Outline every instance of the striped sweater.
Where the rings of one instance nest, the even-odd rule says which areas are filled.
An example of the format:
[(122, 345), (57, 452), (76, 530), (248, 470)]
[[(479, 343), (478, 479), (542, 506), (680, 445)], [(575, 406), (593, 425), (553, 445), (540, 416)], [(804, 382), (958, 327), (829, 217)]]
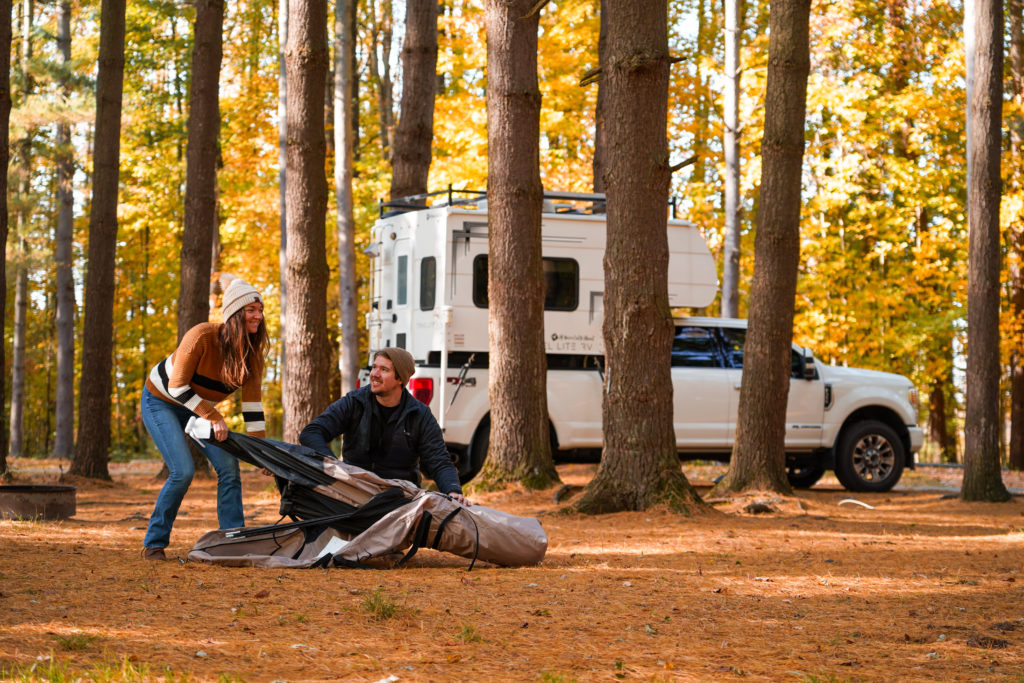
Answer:
[[(187, 332), (174, 352), (154, 367), (144, 385), (153, 395), (170, 403), (182, 405), (200, 417), (213, 421), (223, 418), (214, 406), (239, 389), (224, 383), (221, 376), (222, 360), (219, 338), (219, 333), (222, 323), (200, 323)], [(262, 377), (249, 377), (242, 386), (242, 409), (247, 433), (259, 437), (265, 437), (265, 419), (261, 401)]]

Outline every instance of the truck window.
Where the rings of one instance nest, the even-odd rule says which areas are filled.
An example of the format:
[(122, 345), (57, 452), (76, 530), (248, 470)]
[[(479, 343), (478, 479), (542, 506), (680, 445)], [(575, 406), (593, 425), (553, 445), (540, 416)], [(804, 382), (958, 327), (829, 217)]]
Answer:
[(712, 330), (698, 327), (681, 327), (676, 329), (672, 349), (671, 366), (676, 367), (720, 367), (718, 352)]
[[(571, 311), (577, 309), (579, 296), (579, 265), (574, 259), (560, 258), (543, 258), (545, 286), (545, 310)], [(488, 305), (487, 276), (487, 255), (479, 255), (474, 258), (473, 267), (473, 301), (477, 307), (485, 309)]]
[(398, 306), (405, 306), (408, 302), (408, 255), (400, 255), (397, 259), (397, 287), (396, 298)]
[(721, 330), (723, 338), (725, 349), (727, 365), (734, 368), (743, 368), (743, 358), (746, 330), (742, 329), (736, 329), (724, 328)]
[(420, 263), (420, 310), (425, 311), (430, 311), (434, 308), (436, 296), (436, 257), (430, 256), (422, 259)]

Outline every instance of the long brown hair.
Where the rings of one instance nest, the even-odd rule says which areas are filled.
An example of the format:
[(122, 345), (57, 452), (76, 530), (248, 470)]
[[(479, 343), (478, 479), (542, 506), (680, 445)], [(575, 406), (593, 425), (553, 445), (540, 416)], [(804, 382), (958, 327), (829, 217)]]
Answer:
[(269, 341), (266, 329), (265, 320), (261, 320), (257, 332), (250, 335), (246, 330), (245, 321), (245, 309), (243, 308), (234, 313), (221, 327), (219, 337), (222, 355), (222, 381), (235, 387), (241, 387), (250, 376), (262, 377), (265, 367), (265, 356)]

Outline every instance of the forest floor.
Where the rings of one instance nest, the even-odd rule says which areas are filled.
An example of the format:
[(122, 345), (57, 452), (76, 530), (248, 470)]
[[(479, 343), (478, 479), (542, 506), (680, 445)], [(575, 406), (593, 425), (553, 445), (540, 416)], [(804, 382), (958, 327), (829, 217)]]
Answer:
[[(495, 681), (705, 680), (796, 681), (1024, 681), (1024, 477), (1005, 472), (1004, 482), (1018, 495), (1005, 504), (962, 503), (957, 498), (960, 470), (928, 468), (906, 473), (898, 488), (886, 494), (848, 494), (830, 477), (792, 499), (769, 501), (777, 510), (763, 515), (744, 512), (745, 501), (717, 506), (711, 512), (687, 518), (664, 510), (588, 517), (560, 513), (552, 492), (512, 489), (474, 496), (476, 503), (540, 519), (549, 537), (548, 555), (538, 567), (466, 569), (467, 560), (423, 550), (405, 568), (388, 571), (339, 569), (283, 570), (220, 567), (179, 560), (158, 564), (139, 557), (145, 526), (159, 487), (156, 461), (112, 465), (113, 484), (80, 483), (75, 517), (60, 522), (0, 520), (0, 680)], [(216, 527), (213, 480), (196, 480), (184, 502), (168, 555), (183, 559), (201, 533)], [(265, 477), (243, 465), (244, 496), (249, 524), (276, 522), (278, 495)], [(58, 465), (55, 461), (13, 460), (19, 483), (53, 483)], [(724, 467), (686, 465), (683, 470), (703, 495)], [(563, 482), (582, 485), (594, 474), (594, 465), (560, 465)]]

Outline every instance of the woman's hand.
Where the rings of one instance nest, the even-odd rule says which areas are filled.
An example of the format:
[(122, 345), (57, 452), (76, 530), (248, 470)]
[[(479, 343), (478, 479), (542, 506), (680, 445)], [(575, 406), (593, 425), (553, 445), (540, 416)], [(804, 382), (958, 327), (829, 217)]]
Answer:
[(223, 418), (212, 422), (213, 434), (214, 438), (218, 441), (224, 441), (228, 435), (228, 428), (224, 419)]

